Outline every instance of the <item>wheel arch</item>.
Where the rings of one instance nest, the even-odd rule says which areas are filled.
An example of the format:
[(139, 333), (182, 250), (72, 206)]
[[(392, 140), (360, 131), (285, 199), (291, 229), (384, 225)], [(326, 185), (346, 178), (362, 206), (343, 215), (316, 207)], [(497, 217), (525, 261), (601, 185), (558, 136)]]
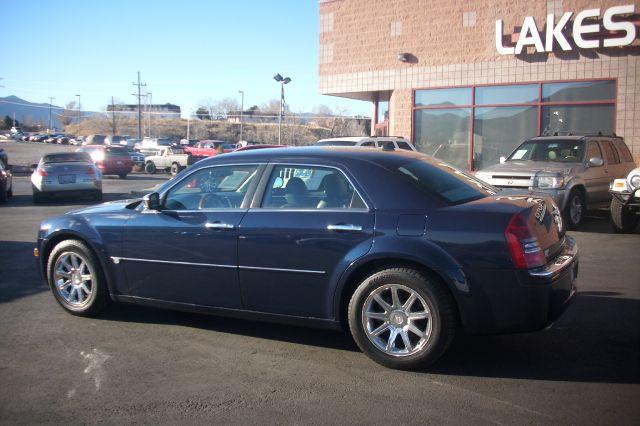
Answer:
[(583, 202), (584, 202), (584, 207), (586, 211), (588, 208), (587, 204), (586, 189), (584, 183), (580, 182), (575, 182), (573, 185), (568, 188), (568, 193), (566, 198), (565, 199), (565, 205), (563, 209), (570, 204), (569, 203), (570, 196), (573, 191), (577, 191), (581, 193)]

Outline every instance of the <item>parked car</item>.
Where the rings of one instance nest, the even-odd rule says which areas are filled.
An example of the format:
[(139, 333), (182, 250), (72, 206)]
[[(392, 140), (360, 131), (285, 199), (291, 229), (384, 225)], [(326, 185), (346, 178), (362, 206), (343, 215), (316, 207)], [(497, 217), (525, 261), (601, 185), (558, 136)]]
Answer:
[(635, 166), (632, 156), (622, 138), (598, 135), (584, 135), (580, 136), (548, 136), (532, 138), (523, 142), (506, 158), (501, 158), (501, 163), (483, 169), (475, 173), (477, 177), (497, 187), (508, 189), (531, 189), (546, 193), (553, 198), (562, 211), (566, 223), (569, 229), (575, 229), (579, 227), (586, 211), (606, 207), (610, 204), (609, 184), (613, 179), (625, 177)]
[(0, 161), (5, 167), (8, 166), (9, 162), (8, 161), (8, 156), (6, 152), (3, 148), (0, 147)]
[(99, 145), (95, 146), (84, 146), (77, 151), (88, 153), (103, 175), (118, 175), (121, 179), (125, 179), (132, 170), (134, 165), (129, 153), (124, 147)]
[(140, 142), (140, 139), (134, 138), (127, 138), (127, 139), (120, 141), (120, 145), (125, 147), (131, 151), (132, 150), (136, 149), (136, 146), (138, 146)]
[(67, 145), (71, 142), (69, 141), (74, 138), (74, 137), (70, 135), (65, 135), (67, 136), (61, 136), (57, 138), (56, 143), (58, 144)]
[(78, 146), (83, 145), (84, 139), (84, 137), (82, 136), (77, 136), (69, 139), (69, 144), (72, 145)]
[(197, 144), (199, 140), (195, 139), (181, 139), (179, 142), (180, 145), (185, 146), (183, 145), (189, 146), (193, 146)]
[(40, 269), (60, 306), (75, 315), (94, 316), (111, 300), (233, 316), (337, 328), (347, 325), (360, 349), (381, 365), (403, 369), (416, 368), (431, 364), (444, 354), (460, 328), (469, 333), (504, 333), (539, 330), (558, 317), (575, 295), (579, 252), (573, 239), (565, 233), (557, 206), (550, 197), (505, 196), (488, 184), (426, 155), (414, 152), (310, 147), (248, 151), (206, 158), (165, 183), (142, 200), (114, 202), (48, 219), (41, 223), (37, 243)]
[(11, 166), (5, 164), (4, 162), (0, 161), (0, 203), (5, 203), (13, 194), (12, 179)]
[(53, 133), (55, 134), (51, 134), (43, 141), (46, 143), (57, 143), (57, 139), (60, 137), (65, 136), (61, 134)]
[(104, 144), (107, 145), (120, 145), (127, 140), (128, 136), (122, 136), (116, 135), (114, 136), (107, 136), (105, 139)]
[(184, 147), (185, 151), (195, 156), (204, 157), (214, 156), (220, 153), (228, 153), (233, 151), (237, 148), (232, 144), (225, 141), (217, 140), (204, 140), (199, 142), (192, 146)]
[(106, 136), (102, 135), (93, 134), (86, 137), (83, 142), (83, 145), (104, 145), (105, 143)]
[(60, 152), (47, 154), (41, 158), (38, 164), (32, 165), (33, 171), (31, 178), (33, 197), (34, 203), (39, 203), (47, 197), (52, 197), (60, 195), (69, 196), (73, 195), (84, 196), (90, 196), (96, 200), (102, 200), (102, 176), (100, 170), (96, 167), (88, 154), (83, 152)]
[(611, 222), (615, 231), (621, 233), (630, 233), (634, 231), (640, 220), (640, 168), (635, 168), (630, 172), (626, 178), (614, 180), (610, 188), (612, 198), (610, 206)]
[(45, 142), (49, 137), (49, 135), (45, 134), (39, 134), (35, 136), (33, 140), (35, 142)]
[(173, 144), (171, 140), (166, 138), (149, 138), (145, 137), (143, 140), (135, 145), (135, 149), (136, 149), (146, 156), (153, 155), (158, 155), (164, 148), (169, 147)]
[(153, 174), (159, 171), (169, 172), (174, 176), (188, 166), (203, 158), (201, 157), (193, 156), (180, 147), (176, 146), (164, 148), (159, 154), (145, 157), (145, 164), (144, 168), (147, 173)]
[(401, 137), (371, 136), (369, 137), (345, 137), (321, 139), (314, 144), (317, 146), (334, 146), (357, 147), (382, 148), (388, 143), (392, 143), (395, 149), (417, 151), (410, 141)]
[(134, 165), (135, 166), (141, 169), (143, 169), (145, 165), (145, 156), (139, 152), (126, 147), (125, 147)]

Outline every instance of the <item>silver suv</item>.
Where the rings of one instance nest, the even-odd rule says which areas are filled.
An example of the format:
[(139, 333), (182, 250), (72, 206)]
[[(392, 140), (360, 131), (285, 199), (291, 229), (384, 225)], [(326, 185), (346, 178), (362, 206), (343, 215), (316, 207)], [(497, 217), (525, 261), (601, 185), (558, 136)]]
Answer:
[(585, 211), (606, 207), (610, 202), (609, 185), (614, 179), (623, 178), (635, 167), (632, 155), (621, 137), (596, 135), (537, 137), (525, 141), (512, 152), (507, 158), (501, 157), (499, 164), (488, 167), (477, 172), (477, 177), (497, 187), (507, 189), (524, 189), (544, 192), (551, 196), (562, 211), (564, 218), (569, 229), (576, 229), (582, 221)]
[(402, 137), (388, 136), (364, 136), (360, 137), (345, 137), (321, 139), (314, 144), (317, 146), (346, 146), (357, 147), (380, 148), (390, 143), (394, 144), (394, 149), (416, 151), (416, 149), (410, 141)]

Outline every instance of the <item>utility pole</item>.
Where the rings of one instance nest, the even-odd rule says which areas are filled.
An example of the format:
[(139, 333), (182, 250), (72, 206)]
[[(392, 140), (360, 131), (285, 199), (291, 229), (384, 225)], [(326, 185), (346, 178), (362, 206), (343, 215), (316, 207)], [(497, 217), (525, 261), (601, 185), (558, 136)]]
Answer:
[(50, 102), (49, 103), (49, 109), (48, 128), (48, 133), (52, 132), (51, 131), (52, 123), (52, 101), (56, 98), (52, 97), (49, 97)]
[(146, 86), (146, 84), (140, 82), (140, 73), (138, 70), (137, 76), (138, 74), (138, 79), (137, 83), (133, 82), (132, 84), (137, 87), (137, 94), (134, 93), (133, 96), (136, 96), (138, 100), (138, 139), (142, 140), (142, 112), (141, 97), (143, 96), (141, 93), (141, 88)]
[(243, 120), (244, 100), (244, 91), (238, 91), (241, 95), (241, 101), (240, 120), (240, 141), (243, 141)]
[(153, 106), (152, 99), (152, 94), (151, 92), (147, 92), (147, 101), (148, 121), (148, 130), (149, 136), (151, 139), (152, 135), (151, 129), (152, 111)]
[(190, 138), (190, 118), (191, 114), (189, 113), (187, 120), (187, 132), (186, 139), (189, 140)]
[(112, 95), (112, 136), (115, 136), (116, 134), (116, 126), (115, 107), (114, 98)]
[(74, 95), (78, 98), (77, 112), (78, 130), (78, 136), (80, 136), (80, 123), (81, 119), (80, 118), (81, 112), (81, 108), (80, 104), (81, 96), (78, 94)]

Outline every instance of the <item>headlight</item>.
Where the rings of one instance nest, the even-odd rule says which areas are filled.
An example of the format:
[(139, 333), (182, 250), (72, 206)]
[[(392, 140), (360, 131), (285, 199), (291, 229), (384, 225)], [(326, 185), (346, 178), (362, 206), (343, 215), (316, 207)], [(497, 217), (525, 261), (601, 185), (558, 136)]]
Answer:
[(631, 187), (634, 189), (640, 188), (640, 175), (632, 175), (629, 181)]
[(545, 189), (556, 189), (564, 187), (564, 176), (537, 176), (534, 183), (534, 187)]

